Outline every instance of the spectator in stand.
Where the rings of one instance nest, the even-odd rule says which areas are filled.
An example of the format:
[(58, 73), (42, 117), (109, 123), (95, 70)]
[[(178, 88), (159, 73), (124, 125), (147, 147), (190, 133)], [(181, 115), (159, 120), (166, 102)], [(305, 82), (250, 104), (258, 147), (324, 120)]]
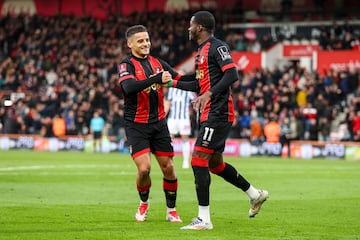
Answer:
[(19, 127), (20, 125), (18, 121), (17, 122), (17, 117), (15, 113), (15, 109), (12, 107), (7, 107), (6, 109), (4, 108), (5, 111), (4, 111), (2, 119), (3, 119), (3, 133), (8, 134), (14, 134), (18, 133)]
[[(353, 128), (353, 121), (356, 115), (355, 107), (352, 105), (350, 105), (346, 114), (345, 120), (346, 124), (346, 128), (349, 134), (349, 141), (353, 141), (354, 139), (354, 135), (352, 130)], [(330, 138), (333, 132), (333, 130), (330, 134)]]
[(351, 50), (352, 48), (353, 37), (351, 33), (349, 32), (345, 32), (345, 35), (342, 41), (342, 49), (347, 50)]
[(270, 35), (268, 34), (263, 34), (260, 39), (261, 50), (266, 50), (268, 49), (274, 44)]
[(279, 124), (277, 121), (277, 117), (275, 113), (271, 113), (270, 116), (270, 118), (266, 124), (265, 122), (264, 128), (264, 132), (265, 138), (267, 143), (280, 143), (281, 129)]
[(110, 110), (109, 117), (109, 123), (112, 127), (112, 134), (110, 134), (119, 138), (124, 138), (123, 134), (125, 130), (125, 126), (124, 113), (123, 107), (120, 103), (116, 102)]
[(355, 35), (353, 39), (350, 41), (350, 45), (352, 50), (359, 51), (360, 49), (360, 39), (359, 35)]
[(290, 133), (287, 135), (287, 139), (291, 142), (293, 140), (299, 140), (299, 132), (301, 132), (300, 126), (300, 122), (296, 119), (295, 114), (291, 114), (290, 116), (289, 125), (290, 129)]
[(311, 118), (310, 120), (309, 118), (309, 123), (307, 135), (307, 140), (317, 141), (318, 139), (318, 131), (317, 120), (315, 118)]
[(329, 50), (331, 47), (331, 43), (329, 37), (329, 33), (328, 33), (326, 28), (324, 26), (321, 30), (321, 32), (319, 40), (319, 44), (322, 50)]
[(41, 123), (40, 135), (43, 137), (48, 138), (54, 137), (54, 135), (52, 127), (52, 118), (49, 116), (44, 116), (46, 117), (42, 117), (40, 121)]
[(319, 135), (319, 140), (321, 141), (325, 141), (325, 142), (330, 140), (330, 137), (331, 127), (327, 117), (320, 117), (319, 120), (319, 131), (318, 129)]
[(66, 132), (66, 122), (64, 118), (62, 118), (62, 116), (58, 114), (56, 114), (53, 120), (52, 125), (52, 130), (55, 137), (61, 137), (65, 136)]
[(290, 141), (289, 137), (291, 133), (290, 122), (288, 116), (285, 117), (279, 120), (280, 122), (280, 142), (283, 148), (287, 150), (285, 151), (289, 154), (286, 156), (289, 156), (290, 152)]
[(334, 21), (331, 28), (330, 29), (330, 35), (332, 35), (337, 39), (341, 39), (344, 35), (344, 30), (342, 26), (335, 21)]
[(248, 47), (248, 44), (246, 39), (243, 33), (240, 33), (235, 35), (235, 45), (233, 50), (238, 51), (246, 51)]
[(350, 89), (351, 84), (352, 85), (348, 76), (348, 73), (344, 71), (343, 71), (339, 73), (339, 82), (338, 84), (341, 91), (343, 95), (349, 95), (353, 90), (354, 89)]
[(239, 120), (239, 124), (242, 129), (246, 129), (248, 131), (250, 128), (250, 124), (251, 118), (250, 113), (248, 109), (244, 109), (243, 115), (239, 116), (238, 122)]
[(317, 110), (318, 116), (321, 117), (329, 118), (330, 117), (330, 113), (328, 108), (328, 104), (322, 93), (319, 93), (317, 96), (315, 101), (314, 102), (314, 108), (318, 109)]
[(257, 118), (253, 118), (251, 121), (250, 126), (250, 142), (255, 145), (259, 145), (264, 142), (263, 129), (263, 128), (260, 122)]
[(333, 83), (329, 88), (326, 88), (326, 93), (329, 101), (329, 105), (332, 106), (340, 106), (342, 100), (344, 100), (344, 95), (340, 88), (340, 87), (337, 83)]
[(76, 135), (78, 134), (76, 128), (76, 120), (75, 111), (72, 109), (70, 109), (65, 116), (66, 136), (67, 135)]
[(249, 42), (249, 43), (247, 47), (248, 51), (256, 53), (259, 53), (260, 52), (262, 48), (260, 42), (257, 40), (256, 40)]

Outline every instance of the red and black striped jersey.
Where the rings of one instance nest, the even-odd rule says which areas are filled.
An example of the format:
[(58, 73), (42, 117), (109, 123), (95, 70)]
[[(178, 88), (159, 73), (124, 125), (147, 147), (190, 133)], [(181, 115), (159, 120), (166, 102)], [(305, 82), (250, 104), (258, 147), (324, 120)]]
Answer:
[[(196, 78), (199, 82), (200, 90), (200, 95), (211, 89), (213, 87), (223, 81), (224, 72), (229, 69), (236, 68), (227, 45), (222, 41), (216, 38), (212, 37), (199, 46), (195, 61)], [(226, 121), (233, 122), (234, 118), (234, 107), (230, 89), (230, 85), (222, 92), (212, 95), (211, 99), (207, 104), (200, 118), (200, 122), (207, 121)]]
[[(138, 90), (138, 92), (126, 93), (123, 88), (125, 105), (124, 116), (125, 120), (137, 123), (154, 123), (165, 119), (164, 103), (163, 98), (163, 90), (161, 84), (161, 78), (159, 83), (155, 82), (151, 82), (144, 88)], [(153, 76), (160, 73), (164, 70), (168, 70), (168, 66), (161, 60), (151, 56), (144, 59), (140, 59), (130, 55), (121, 62), (118, 67), (119, 77), (119, 84), (122, 85), (122, 82), (129, 80), (130, 84), (135, 84), (134, 80), (137, 81), (142, 81), (149, 80)]]

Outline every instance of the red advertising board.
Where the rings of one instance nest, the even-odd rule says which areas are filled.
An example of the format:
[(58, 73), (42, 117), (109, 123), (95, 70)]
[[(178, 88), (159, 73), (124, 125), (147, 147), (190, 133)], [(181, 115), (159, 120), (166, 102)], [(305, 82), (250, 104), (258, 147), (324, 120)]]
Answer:
[(319, 50), (319, 46), (317, 45), (310, 45), (306, 44), (308, 45), (283, 45), (283, 56), (286, 57), (312, 57), (314, 51), (318, 51)]
[(246, 72), (250, 72), (255, 68), (261, 68), (261, 53), (243, 52), (236, 52), (232, 51), (231, 54), (236, 65), (239, 70)]
[(343, 70), (356, 69), (360, 70), (360, 51), (350, 51), (352, 50), (344, 51), (339, 50), (337, 51), (318, 51), (317, 56), (318, 54), (317, 61), (317, 69), (319, 73), (324, 74), (329, 70), (331, 69), (339, 71)]

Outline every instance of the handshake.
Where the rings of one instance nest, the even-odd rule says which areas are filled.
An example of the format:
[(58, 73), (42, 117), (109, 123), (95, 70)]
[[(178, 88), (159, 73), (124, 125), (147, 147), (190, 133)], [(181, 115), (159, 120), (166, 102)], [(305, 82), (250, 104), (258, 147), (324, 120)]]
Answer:
[(162, 82), (162, 86), (165, 87), (172, 87), (172, 77), (170, 73), (168, 72), (170, 71), (163, 71), (162, 74), (162, 78), (161, 76)]
[(169, 71), (163, 71), (158, 73), (157, 73), (150, 76), (150, 78), (156, 78), (156, 83), (161, 84), (163, 88), (164, 87), (171, 87), (173, 86), (172, 77)]

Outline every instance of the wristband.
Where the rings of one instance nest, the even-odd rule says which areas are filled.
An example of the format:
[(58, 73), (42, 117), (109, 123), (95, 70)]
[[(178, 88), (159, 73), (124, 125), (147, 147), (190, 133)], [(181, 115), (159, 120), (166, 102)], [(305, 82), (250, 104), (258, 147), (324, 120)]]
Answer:
[(168, 84), (168, 87), (172, 87), (173, 85), (173, 83), (171, 79), (167, 84)]

